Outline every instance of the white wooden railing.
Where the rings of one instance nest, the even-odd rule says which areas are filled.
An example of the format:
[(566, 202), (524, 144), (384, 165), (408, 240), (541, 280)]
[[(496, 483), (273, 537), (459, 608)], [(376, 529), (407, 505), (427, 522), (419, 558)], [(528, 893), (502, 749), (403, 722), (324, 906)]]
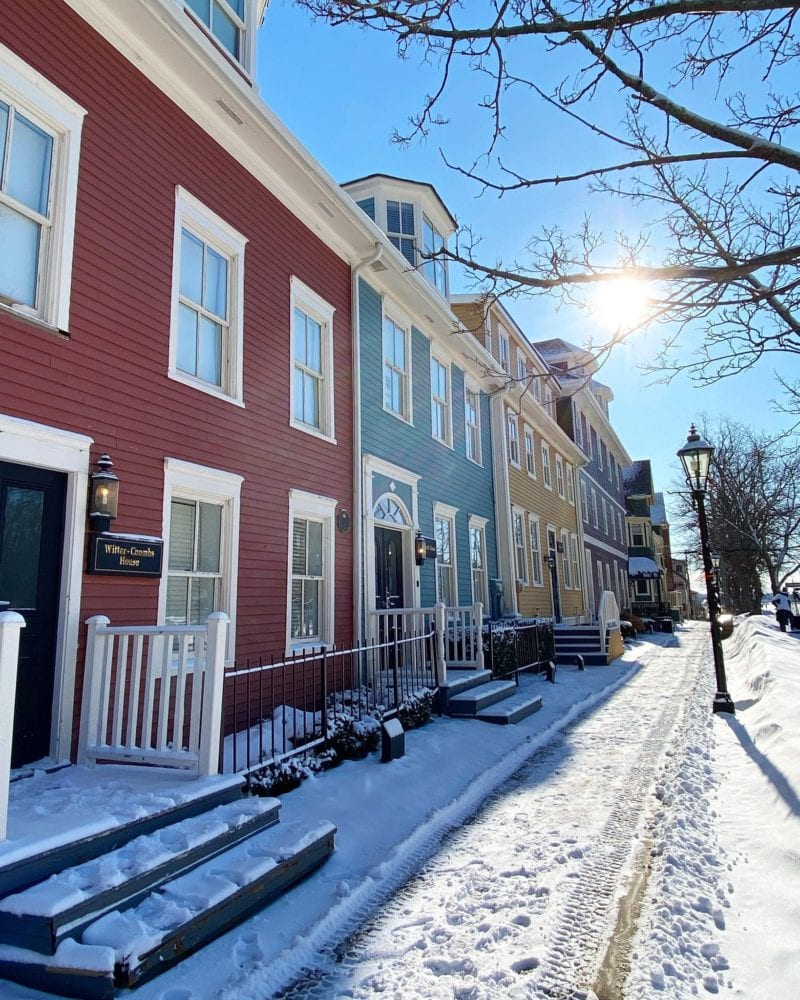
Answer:
[(600, 638), (600, 651), (606, 653), (606, 643), (607, 629), (619, 630), (619, 610), (615, 595), (612, 591), (604, 590), (602, 593), (598, 608), (598, 619)]
[(105, 615), (88, 619), (87, 652), (78, 754), (78, 763), (91, 764), (101, 761), (151, 764), (196, 770), (199, 776), (218, 774), (225, 653), (229, 620), (226, 614), (215, 611), (203, 625), (173, 626), (112, 626)]
[(24, 618), (15, 611), (0, 612), (0, 840), (5, 839), (7, 830), (7, 820), (12, 746), (20, 633), (25, 624)]
[(397, 608), (370, 612), (369, 641), (374, 642), (384, 641), (393, 635), (406, 636), (425, 633), (435, 627), (437, 636), (436, 655), (436, 667), (437, 683), (443, 685), (446, 681), (447, 667), (466, 669), (483, 669), (483, 644), (482, 640), (483, 606), (481, 602), (468, 606), (447, 607), (441, 602), (430, 608)]

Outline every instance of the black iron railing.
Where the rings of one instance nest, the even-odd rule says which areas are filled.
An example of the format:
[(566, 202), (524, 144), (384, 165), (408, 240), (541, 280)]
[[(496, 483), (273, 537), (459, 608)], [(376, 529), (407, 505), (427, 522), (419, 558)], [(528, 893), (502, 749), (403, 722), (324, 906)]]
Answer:
[(360, 722), (365, 716), (384, 719), (397, 713), (407, 698), (417, 692), (436, 689), (435, 631), (430, 632), (403, 634), (396, 630), (384, 641), (343, 649), (323, 646), (277, 661), (250, 663), (226, 671), (224, 685), (224, 737), (221, 752), (224, 772), (243, 772), (314, 749), (323, 750), (341, 715)]
[(518, 682), (518, 674), (523, 671), (539, 672), (544, 670), (548, 662), (554, 659), (555, 653), (552, 620), (522, 620), (498, 620), (483, 627), (484, 645), (484, 660), (496, 679), (514, 679)]

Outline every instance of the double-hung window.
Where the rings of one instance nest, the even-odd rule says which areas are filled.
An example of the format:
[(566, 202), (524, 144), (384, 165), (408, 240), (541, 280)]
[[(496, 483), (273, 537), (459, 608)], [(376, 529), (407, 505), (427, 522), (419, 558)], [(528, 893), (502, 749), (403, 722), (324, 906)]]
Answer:
[(486, 520), (472, 515), (469, 520), (469, 537), (473, 603), (480, 601), (486, 610), (488, 603), (488, 596), (485, 533)]
[[(213, 611), (226, 611), (233, 621), (235, 615), (238, 562), (239, 505), (242, 477), (226, 472), (167, 457), (165, 461), (164, 520), (167, 556), (167, 568), (162, 584), (159, 607), (160, 620), (168, 624), (195, 624), (204, 622)], [(232, 657), (235, 629), (231, 626), (227, 655)]]
[(561, 544), (562, 578), (564, 589), (572, 589), (572, 579), (570, 553), (570, 542), (568, 530), (561, 529)]
[(333, 642), (333, 598), (334, 544), (333, 520), (337, 500), (291, 489), (289, 500), (289, 552), (287, 646), (290, 650)]
[(525, 358), (522, 356), (521, 352), (518, 352), (517, 361), (517, 377), (520, 382), (524, 384), (527, 376), (527, 366)]
[(544, 486), (548, 489), (552, 489), (552, 483), (550, 457), (549, 447), (542, 441), (541, 449), (542, 469)]
[(391, 200), (387, 200), (386, 204), (387, 220), (387, 234), (390, 241), (403, 255), (412, 267), (416, 267), (415, 220), (414, 203)]
[(292, 340), (291, 425), (334, 440), (334, 403), (332, 379), (333, 365), (333, 308), (296, 278), (291, 278)]
[(574, 473), (573, 466), (567, 462), (566, 469), (566, 477), (567, 499), (570, 504), (574, 506), (575, 502), (575, 496)]
[(383, 360), (384, 408), (405, 420), (410, 420), (409, 365), (409, 332), (388, 316), (384, 316), (383, 325)]
[(425, 257), (423, 264), (423, 272), (426, 277), (440, 292), (443, 296), (447, 297), (447, 267), (445, 258), (440, 255), (445, 245), (444, 239), (427, 217), (423, 215), (423, 249)]
[(467, 458), (476, 463), (481, 464), (480, 403), (480, 392), (465, 386), (465, 430), (466, 452)]
[(589, 513), (588, 496), (586, 482), (581, 477), (580, 482), (581, 504), (583, 521), (589, 524)]
[(570, 537), (572, 561), (572, 583), (575, 590), (581, 590), (580, 573), (580, 564), (578, 538), (576, 534), (571, 534)]
[(507, 424), (508, 440), (509, 460), (516, 468), (520, 467), (519, 427), (518, 419), (518, 415), (509, 410), (507, 413)]
[(599, 528), (598, 505), (598, 500), (596, 491), (593, 487), (591, 494), (592, 500), (592, 523), (595, 528)]
[(533, 584), (540, 587), (543, 585), (542, 568), (542, 560), (539, 518), (530, 514), (528, 524), (531, 555), (531, 563)]
[(502, 327), (499, 330), (498, 343), (499, 359), (500, 365), (503, 371), (510, 372), (510, 345), (509, 336)]
[(0, 44), (0, 304), (36, 318), (60, 330), (68, 332), (76, 197), (83, 109), (5, 47)]
[(562, 457), (556, 453), (555, 459), (556, 481), (556, 489), (559, 497), (564, 498), (565, 494), (564, 471), (564, 465)]
[(524, 525), (524, 515), (522, 511), (512, 510), (512, 523), (515, 559), (515, 566), (516, 578), (519, 584), (524, 585), (528, 584), (526, 551)]
[(244, 258), (246, 239), (186, 191), (179, 187), (176, 194), (176, 206), (173, 280), (172, 329), (170, 344), (170, 376), (203, 390), (241, 404), (243, 399), (242, 387)]
[(531, 478), (536, 478), (535, 440), (533, 430), (526, 425), (524, 429), (525, 459), (526, 471)]
[(455, 518), (456, 510), (443, 504), (435, 504), (434, 509), (434, 534), (436, 545), (436, 596), (438, 602), (443, 602), (447, 607), (454, 606), (457, 602), (455, 551)]
[(247, 65), (248, 19), (250, 0), (184, 0), (186, 6), (206, 28), (220, 46), (237, 62), (247, 69), (251, 68)]
[(449, 445), (452, 439), (452, 431), (450, 397), (450, 374), (448, 366), (435, 357), (431, 357), (431, 396), (432, 418), (432, 436), (442, 442)]

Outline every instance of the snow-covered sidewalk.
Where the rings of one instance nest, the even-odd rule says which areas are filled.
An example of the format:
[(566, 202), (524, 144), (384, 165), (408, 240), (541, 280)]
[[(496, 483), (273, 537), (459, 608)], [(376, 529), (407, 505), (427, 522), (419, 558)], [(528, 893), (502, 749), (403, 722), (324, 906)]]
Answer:
[[(612, 979), (626, 978), (625, 1000), (724, 993), (749, 1000), (781, 1000), (796, 995), (800, 974), (800, 870), (797, 845), (800, 832), (800, 739), (796, 720), (800, 703), (800, 636), (782, 635), (771, 618), (754, 618), (741, 623), (724, 647), (737, 717), (712, 716), (713, 673), (707, 627), (697, 622), (671, 636), (647, 637), (608, 668), (560, 668), (554, 686), (535, 676), (522, 682), (545, 698), (542, 711), (515, 726), (495, 727), (468, 720), (439, 719), (408, 735), (405, 758), (381, 765), (376, 755), (316, 776), (283, 799), (283, 822), (331, 820), (338, 828), (336, 852), (319, 871), (247, 922), (132, 994), (138, 1000), (265, 1000), (320, 964), (320, 956), (356, 929), (437, 852), (446, 836), (475, 814), (512, 775), (536, 774), (535, 794), (550, 796), (526, 823), (526, 843), (536, 839), (538, 814), (549, 855), (565, 858), (563, 892), (554, 892), (553, 941), (568, 940), (563, 917), (578, 913), (574, 941), (595, 936), (598, 965), (614, 926), (579, 916), (586, 899), (569, 898), (569, 886), (586, 883), (593, 851), (607, 845), (621, 798), (612, 794), (615, 780), (644, 803), (640, 825), (624, 834), (625, 856), (614, 891), (612, 915), (639, 865), (642, 890), (632, 903), (639, 925), (631, 946), (621, 942), (622, 963)], [(515, 924), (530, 964), (522, 963), (517, 996), (527, 996), (554, 953), (551, 941), (521, 919)], [(638, 699), (648, 710), (616, 718), (616, 763), (599, 757), (616, 704)], [(473, 997), (507, 997), (507, 987), (486, 977)], [(3, 1000), (38, 996), (32, 991), (0, 982)], [(564, 770), (574, 763), (579, 785), (558, 787)], [(575, 817), (575, 798), (585, 787), (585, 824)], [(547, 745), (568, 747), (567, 757), (536, 752)], [(421, 987), (400, 994), (406, 1000), (431, 995)], [(643, 747), (654, 764), (636, 768)], [(512, 836), (514, 822), (503, 820), (502, 830)]]

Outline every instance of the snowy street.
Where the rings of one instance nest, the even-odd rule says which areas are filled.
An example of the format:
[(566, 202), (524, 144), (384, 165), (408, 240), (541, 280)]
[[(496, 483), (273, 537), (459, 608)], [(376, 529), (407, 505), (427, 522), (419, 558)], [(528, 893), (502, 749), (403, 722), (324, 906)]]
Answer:
[(658, 651), (657, 668), (641, 671), (600, 707), (579, 718), (497, 790), (476, 817), (448, 839), (415, 880), (400, 891), (367, 928), (341, 948), (326, 953), (327, 961), (284, 995), (292, 998), (387, 995), (397, 997), (482, 997), (579, 996), (594, 984), (617, 909), (616, 900), (622, 876), (642, 850), (638, 837), (665, 746), (681, 736), (683, 693), (692, 689), (698, 669), (704, 666), (705, 635), (693, 633), (687, 643)]

